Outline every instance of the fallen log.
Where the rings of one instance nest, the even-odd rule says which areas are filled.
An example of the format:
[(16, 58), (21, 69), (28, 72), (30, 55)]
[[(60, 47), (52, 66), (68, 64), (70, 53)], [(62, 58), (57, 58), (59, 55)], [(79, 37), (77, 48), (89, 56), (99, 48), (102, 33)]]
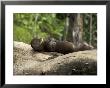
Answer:
[(97, 55), (96, 51), (98, 50), (92, 50), (80, 51), (67, 54), (64, 55), (56, 52), (36, 52), (32, 50), (31, 46), (22, 42), (18, 42), (14, 41), (14, 56), (13, 61), (14, 59), (13, 70), (13, 74), (16, 75), (96, 75), (97, 73)]

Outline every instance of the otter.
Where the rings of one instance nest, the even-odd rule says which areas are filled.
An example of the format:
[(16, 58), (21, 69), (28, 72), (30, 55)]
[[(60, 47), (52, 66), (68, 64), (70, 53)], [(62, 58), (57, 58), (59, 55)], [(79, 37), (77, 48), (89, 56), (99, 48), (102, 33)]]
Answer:
[(48, 38), (44, 40), (35, 38), (33, 39), (32, 39), (31, 43), (31, 47), (36, 51), (52, 52), (56, 52), (64, 54), (66, 54), (79, 51), (88, 50), (92, 49), (94, 48), (86, 43), (86, 42), (81, 43), (80, 42), (78, 46), (75, 46), (72, 42), (64, 41), (60, 41), (53, 38)]
[(31, 47), (32, 47), (34, 51), (44, 51), (44, 46), (42, 42), (44, 41), (42, 39), (34, 38), (31, 40)]

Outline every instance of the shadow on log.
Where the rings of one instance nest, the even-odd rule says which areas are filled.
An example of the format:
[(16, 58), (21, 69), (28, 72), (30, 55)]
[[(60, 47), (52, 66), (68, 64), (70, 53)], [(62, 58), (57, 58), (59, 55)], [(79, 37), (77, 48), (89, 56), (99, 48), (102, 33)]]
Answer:
[(16, 75), (97, 75), (97, 51), (95, 50), (91, 50), (81, 51), (70, 53), (65, 55), (55, 52), (34, 52), (31, 47), (31, 46), (22, 42), (18, 42), (14, 41), (14, 55), (13, 62), (14, 60), (13, 69), (13, 74)]

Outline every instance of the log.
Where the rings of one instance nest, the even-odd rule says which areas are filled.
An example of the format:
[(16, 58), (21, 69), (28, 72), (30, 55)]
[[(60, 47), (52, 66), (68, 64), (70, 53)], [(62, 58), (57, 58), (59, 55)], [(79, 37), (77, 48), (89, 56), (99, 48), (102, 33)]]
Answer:
[(38, 52), (33, 51), (33, 50), (29, 44), (24, 44), (26, 43), (14, 41), (14, 55), (13, 62), (14, 60), (13, 69), (13, 74), (16, 75), (97, 75), (97, 50), (88, 50), (75, 52), (67, 54), (62, 54), (55, 52)]

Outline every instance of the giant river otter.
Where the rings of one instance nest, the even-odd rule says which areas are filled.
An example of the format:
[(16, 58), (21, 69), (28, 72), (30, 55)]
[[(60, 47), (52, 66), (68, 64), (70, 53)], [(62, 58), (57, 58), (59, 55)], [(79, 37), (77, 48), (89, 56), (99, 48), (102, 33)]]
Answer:
[(89, 45), (85, 42), (81, 43), (77, 46), (75, 46), (72, 42), (64, 41), (60, 41), (53, 38), (49, 38), (44, 40), (36, 38), (32, 39), (31, 43), (31, 47), (35, 50), (33, 51), (41, 51), (52, 52), (56, 52), (65, 54), (78, 51), (88, 50), (93, 49), (93, 47)]

